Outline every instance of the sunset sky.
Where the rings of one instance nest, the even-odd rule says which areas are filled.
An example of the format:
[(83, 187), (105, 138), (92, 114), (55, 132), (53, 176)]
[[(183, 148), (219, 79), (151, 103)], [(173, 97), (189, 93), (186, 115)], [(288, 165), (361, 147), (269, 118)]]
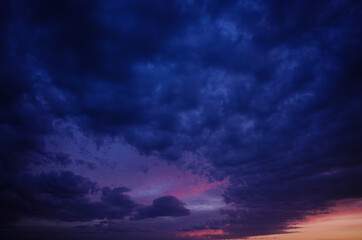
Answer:
[(306, 1), (278, 0), (272, 1), (154, 0), (58, 0), (0, 0), (0, 239), (75, 240), (101, 240), (105, 239), (144, 240), (362, 240), (362, 1)]

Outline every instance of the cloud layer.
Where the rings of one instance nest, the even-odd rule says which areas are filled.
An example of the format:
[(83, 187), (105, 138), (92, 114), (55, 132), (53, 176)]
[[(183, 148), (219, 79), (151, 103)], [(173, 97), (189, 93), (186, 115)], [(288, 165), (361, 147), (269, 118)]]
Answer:
[[(205, 2), (181, 1), (154, 2), (146, 1), (89, 1), (85, 2), (63, 1), (2, 1), (0, 9), (0, 53), (0, 143), (1, 207), (5, 212), (1, 222), (6, 224), (24, 217), (37, 217), (67, 221), (86, 221), (96, 219), (123, 219), (130, 216), (133, 220), (150, 219), (162, 216), (178, 217), (191, 214), (181, 201), (171, 196), (161, 197), (148, 206), (140, 206), (127, 195), (128, 189), (124, 187), (106, 187), (97, 190), (97, 184), (85, 177), (66, 171), (31, 174), (31, 166), (41, 166), (51, 163), (64, 167), (74, 162), (64, 152), (48, 152), (45, 147), (49, 136), (58, 135), (57, 121), (66, 122), (75, 125), (90, 138), (120, 138), (146, 156), (155, 156), (170, 163), (183, 164), (196, 173), (205, 175), (212, 181), (229, 179), (230, 183), (224, 194), (225, 202), (233, 206), (232, 210), (223, 211), (227, 220), (217, 225), (230, 237), (243, 237), (283, 232), (291, 222), (327, 209), (335, 200), (362, 197), (362, 178), (361, 145), (362, 141), (361, 60), (361, 3), (340, 1), (280, 1), (276, 2), (248, 1), (209, 1)], [(185, 153), (191, 153), (207, 162), (185, 161)], [(101, 193), (99, 201), (91, 201), (87, 195)], [(75, 160), (81, 165), (86, 161)]]

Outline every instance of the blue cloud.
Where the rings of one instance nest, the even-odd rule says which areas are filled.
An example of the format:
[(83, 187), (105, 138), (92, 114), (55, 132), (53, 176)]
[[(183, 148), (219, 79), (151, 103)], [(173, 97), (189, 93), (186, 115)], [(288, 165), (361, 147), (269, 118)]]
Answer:
[[(229, 178), (231, 183), (224, 193), (225, 201), (236, 206), (238, 210), (225, 212), (229, 228), (223, 228), (230, 236), (241, 237), (283, 232), (290, 221), (300, 219), (314, 211), (324, 210), (334, 201), (346, 198), (361, 197), (361, 149), (362, 136), (361, 91), (361, 3), (340, 1), (326, 2), (304, 1), (258, 2), (240, 1), (208, 1), (204, 3), (189, 1), (169, 1), (163, 4), (146, 1), (90, 1), (86, 3), (70, 1), (3, 1), (0, 8), (0, 63), (0, 174), (6, 184), (0, 184), (3, 203), (11, 204), (20, 202), (9, 197), (14, 195), (34, 204), (36, 211), (30, 212), (26, 206), (6, 215), (5, 224), (26, 215), (68, 221), (82, 221), (105, 218), (123, 219), (137, 209), (135, 219), (188, 215), (188, 211), (175, 197), (160, 198), (150, 206), (139, 206), (127, 197), (125, 188), (104, 188), (101, 202), (93, 203), (85, 199), (84, 194), (92, 189), (91, 181), (69, 173), (41, 175), (29, 178), (29, 165), (44, 165), (51, 162), (64, 167), (73, 161), (64, 153), (48, 152), (45, 147), (47, 136), (58, 134), (52, 122), (59, 119), (73, 124), (89, 134), (99, 137), (120, 137), (142, 154), (156, 156), (172, 163), (182, 164), (183, 153), (190, 152), (203, 157), (213, 168), (191, 167), (194, 172), (206, 172), (211, 180)], [(22, 192), (26, 189), (17, 185), (28, 180), (35, 183), (34, 196)], [(44, 207), (55, 206), (58, 212), (45, 211)], [(12, 176), (28, 176), (21, 180)], [(63, 186), (63, 180), (73, 186)], [(163, 209), (157, 204), (164, 201)], [(105, 211), (90, 210), (99, 208)]]

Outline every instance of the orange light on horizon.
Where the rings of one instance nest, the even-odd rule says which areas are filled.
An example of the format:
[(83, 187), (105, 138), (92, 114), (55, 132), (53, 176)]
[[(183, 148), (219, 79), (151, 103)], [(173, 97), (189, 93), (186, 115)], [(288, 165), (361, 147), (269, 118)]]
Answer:
[(295, 228), (283, 234), (278, 234), (236, 239), (232, 240), (362, 240), (362, 199), (348, 199), (339, 201), (334, 206), (329, 209), (329, 213), (308, 217), (303, 221), (292, 225), (297, 228)]
[(193, 237), (200, 237), (210, 235), (221, 235), (225, 233), (220, 229), (214, 230), (216, 229), (202, 229), (204, 230), (199, 230), (183, 232), (182, 234), (179, 234), (184, 237), (186, 236)]

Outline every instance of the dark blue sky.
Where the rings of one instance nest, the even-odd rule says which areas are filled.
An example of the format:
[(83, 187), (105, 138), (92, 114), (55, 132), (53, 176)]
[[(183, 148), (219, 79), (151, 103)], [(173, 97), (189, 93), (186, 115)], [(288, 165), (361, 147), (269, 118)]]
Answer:
[(240, 238), (281, 233), (290, 229), (291, 223), (328, 210), (339, 200), (362, 198), (362, 124), (361, 1), (85, 1), (2, 1), (0, 5), (0, 232), (6, 239), (127, 239), (206, 239), (200, 235), (192, 237), (192, 233), (206, 230), (216, 238)]

